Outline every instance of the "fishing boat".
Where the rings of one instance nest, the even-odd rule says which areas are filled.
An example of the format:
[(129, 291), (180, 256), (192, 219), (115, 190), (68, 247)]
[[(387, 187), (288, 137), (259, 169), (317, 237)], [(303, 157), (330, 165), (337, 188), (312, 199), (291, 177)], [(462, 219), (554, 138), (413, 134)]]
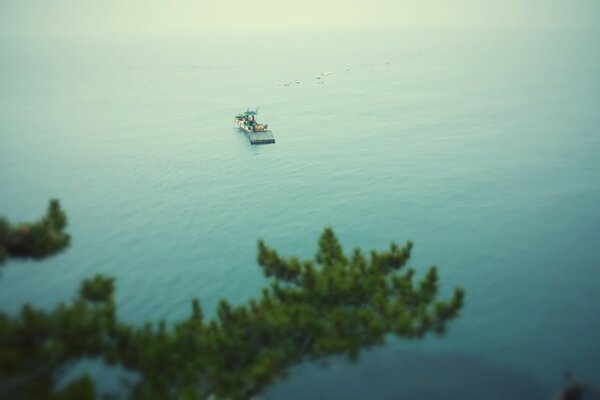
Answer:
[(275, 143), (274, 137), (267, 124), (258, 123), (255, 118), (258, 112), (258, 109), (253, 111), (248, 108), (246, 111), (235, 116), (235, 125), (246, 134), (251, 144), (264, 144)]

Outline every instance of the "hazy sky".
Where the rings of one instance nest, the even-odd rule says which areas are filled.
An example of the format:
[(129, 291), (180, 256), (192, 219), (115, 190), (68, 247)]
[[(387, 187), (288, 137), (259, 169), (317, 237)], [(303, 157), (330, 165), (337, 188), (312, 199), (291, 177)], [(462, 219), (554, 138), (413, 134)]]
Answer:
[(395, 0), (307, 0), (301, 1), (279, 0), (54, 0), (0, 0), (0, 32), (9, 34), (44, 35), (49, 34), (70, 35), (75, 34), (96, 35), (131, 34), (136, 35), (182, 33), (214, 28), (265, 29), (285, 27), (295, 28), (340, 27), (548, 27), (588, 28), (600, 26), (600, 0), (423, 0), (417, 1)]

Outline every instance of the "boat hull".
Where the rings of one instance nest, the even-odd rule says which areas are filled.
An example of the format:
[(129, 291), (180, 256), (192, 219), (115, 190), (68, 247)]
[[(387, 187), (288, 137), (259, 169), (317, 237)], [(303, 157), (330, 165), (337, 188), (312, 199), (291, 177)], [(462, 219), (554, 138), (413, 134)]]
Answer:
[(252, 145), (265, 144), (275, 143), (275, 138), (270, 130), (264, 131), (260, 131), (256, 132), (240, 127), (237, 128), (243, 132), (247, 137)]

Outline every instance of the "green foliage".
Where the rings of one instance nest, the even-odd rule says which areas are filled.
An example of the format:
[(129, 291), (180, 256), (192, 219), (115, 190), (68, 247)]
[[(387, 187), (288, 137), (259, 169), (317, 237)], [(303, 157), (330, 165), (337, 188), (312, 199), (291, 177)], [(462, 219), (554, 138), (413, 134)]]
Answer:
[(0, 265), (9, 257), (41, 259), (52, 255), (68, 247), (70, 241), (70, 237), (64, 230), (67, 224), (67, 219), (66, 214), (62, 211), (58, 200), (52, 199), (49, 203), (46, 215), (36, 222), (30, 223), (23, 223), (13, 226), (4, 218), (0, 218)]
[(409, 258), (412, 245), (409, 241), (403, 248), (393, 243), (388, 251), (371, 253), (368, 259), (357, 248), (350, 257), (345, 256), (332, 230), (328, 227), (321, 237), (315, 260), (301, 261), (295, 257), (282, 257), (262, 241), (258, 242), (258, 262), (265, 276), (273, 278), (269, 287), (263, 289), (262, 296), (243, 305), (233, 306), (224, 300), (219, 303), (215, 319), (204, 324), (199, 303), (195, 300), (192, 304), (192, 316), (169, 330), (162, 325), (139, 328), (127, 328), (119, 333), (121, 343), (127, 343), (119, 353), (119, 362), (131, 369), (141, 372), (144, 378), (136, 386), (132, 394), (134, 398), (176, 398), (193, 393), (192, 398), (206, 398), (210, 393), (220, 398), (245, 399), (257, 394), (276, 379), (284, 377), (290, 367), (302, 361), (318, 360), (331, 355), (346, 354), (352, 361), (358, 358), (362, 349), (384, 343), (385, 335), (390, 334), (408, 338), (421, 338), (428, 332), (442, 334), (450, 320), (456, 317), (463, 304), (464, 292), (457, 288), (450, 300), (444, 301), (437, 300), (438, 280), (437, 270), (434, 266), (417, 284), (413, 282), (414, 270), (401, 271)]
[(107, 278), (100, 275), (97, 275), (92, 279), (84, 281), (80, 289), (80, 294), (81, 298), (91, 302), (105, 302), (110, 299), (113, 293), (114, 289), (114, 278)]
[[(108, 293), (104, 301), (90, 301), (80, 294), (70, 305), (61, 304), (50, 312), (35, 309), (25, 304), (18, 315), (13, 317), (0, 313), (0, 374), (3, 385), (0, 385), (0, 394), (4, 393), (16, 398), (49, 398), (53, 390), (53, 383), (56, 375), (72, 362), (82, 358), (102, 355), (111, 351), (116, 345), (114, 341), (116, 332), (115, 305), (112, 299), (112, 293)], [(91, 285), (98, 285), (98, 281), (104, 281), (104, 285), (112, 284), (112, 279), (96, 277), (92, 281), (87, 280), (82, 283), (82, 289)]]
[[(194, 298), (190, 317), (170, 327), (163, 322), (134, 326), (118, 321), (113, 297), (114, 279), (99, 275), (82, 283), (78, 296), (68, 305), (61, 305), (49, 312), (34, 309), (26, 305), (16, 317), (0, 314), (0, 383), (0, 398), (94, 398), (93, 383), (84, 377), (58, 392), (54, 386), (55, 379), (72, 363), (84, 357), (99, 357), (109, 364), (117, 363), (142, 376), (128, 395), (136, 399), (185, 399), (208, 398), (247, 399), (259, 393), (276, 379), (284, 377), (291, 366), (303, 361), (317, 360), (336, 354), (345, 354), (352, 360), (357, 360), (362, 349), (383, 344), (387, 334), (411, 339), (420, 338), (429, 332), (442, 334), (463, 305), (464, 291), (456, 288), (450, 300), (438, 300), (438, 270), (433, 266), (420, 281), (414, 282), (415, 270), (403, 268), (410, 257), (412, 242), (401, 246), (393, 243), (387, 252), (371, 251), (367, 257), (357, 248), (346, 256), (331, 227), (326, 228), (319, 240), (315, 260), (300, 260), (295, 257), (282, 257), (262, 241), (258, 242), (258, 261), (263, 273), (272, 280), (259, 297), (236, 307), (221, 299), (214, 319), (205, 322), (200, 303)], [(39, 224), (61, 236), (67, 220), (56, 203)]]
[(96, 398), (95, 391), (94, 382), (86, 374), (75, 381), (71, 383), (63, 389), (53, 394), (51, 398), (53, 400), (71, 400), (75, 399), (80, 400), (92, 400)]

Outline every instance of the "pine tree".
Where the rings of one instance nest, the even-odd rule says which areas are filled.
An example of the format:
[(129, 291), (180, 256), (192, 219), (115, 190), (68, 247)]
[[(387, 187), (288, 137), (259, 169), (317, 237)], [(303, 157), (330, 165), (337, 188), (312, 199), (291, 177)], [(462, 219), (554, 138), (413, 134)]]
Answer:
[[(362, 349), (384, 344), (386, 335), (392, 334), (402, 338), (417, 339), (428, 333), (443, 334), (449, 321), (456, 318), (463, 305), (464, 290), (457, 288), (449, 301), (438, 300), (438, 276), (436, 267), (431, 267), (420, 281), (414, 282), (415, 270), (405, 266), (410, 257), (412, 242), (402, 246), (392, 243), (388, 251), (372, 251), (366, 256), (358, 247), (346, 256), (332, 229), (326, 227), (318, 242), (315, 260), (301, 260), (296, 257), (284, 257), (259, 239), (257, 260), (263, 274), (271, 280), (259, 298), (235, 307), (221, 299), (214, 319), (205, 321), (199, 301), (194, 298), (190, 317), (168, 328), (164, 322), (135, 326), (117, 320), (113, 278), (99, 275), (83, 282), (77, 297), (69, 304), (63, 304), (50, 311), (37, 310), (26, 304), (17, 316), (0, 315), (0, 397), (31, 399), (90, 399), (95, 397), (93, 381), (86, 375), (60, 391), (55, 388), (56, 378), (72, 363), (84, 357), (100, 357), (109, 364), (117, 363), (139, 373), (141, 378), (127, 395), (135, 399), (201, 399), (205, 398), (246, 399), (256, 395), (278, 378), (284, 378), (290, 367), (304, 361), (318, 361), (335, 354), (344, 354), (356, 361)], [(0, 247), (8, 257), (43, 258), (63, 249), (69, 244), (69, 237), (65, 232), (66, 218), (57, 201), (51, 201), (46, 217), (35, 223), (12, 227), (5, 219), (0, 219)]]
[(0, 265), (5, 262), (7, 257), (20, 258), (27, 258), (42, 259), (50, 256), (68, 247), (70, 241), (70, 237), (64, 230), (67, 224), (67, 219), (66, 215), (62, 210), (58, 200), (50, 200), (46, 215), (37, 221), (32, 223), (23, 223), (13, 226), (4, 218), (0, 216)]

